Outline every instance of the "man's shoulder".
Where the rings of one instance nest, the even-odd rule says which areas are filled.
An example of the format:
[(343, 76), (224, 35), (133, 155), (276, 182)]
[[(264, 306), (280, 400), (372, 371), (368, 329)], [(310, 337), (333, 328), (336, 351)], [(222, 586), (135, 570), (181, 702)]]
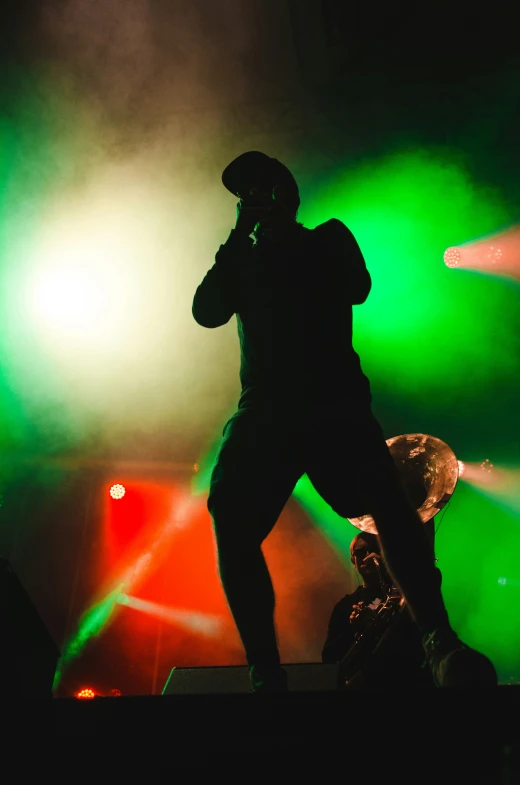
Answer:
[(315, 232), (346, 231), (350, 231), (344, 222), (337, 218), (333, 217), (324, 222), (317, 225), (312, 231)]
[(351, 231), (344, 222), (336, 218), (331, 218), (326, 221), (318, 225), (313, 229), (311, 230), (314, 236), (319, 238), (338, 242), (342, 240), (349, 239), (353, 236)]

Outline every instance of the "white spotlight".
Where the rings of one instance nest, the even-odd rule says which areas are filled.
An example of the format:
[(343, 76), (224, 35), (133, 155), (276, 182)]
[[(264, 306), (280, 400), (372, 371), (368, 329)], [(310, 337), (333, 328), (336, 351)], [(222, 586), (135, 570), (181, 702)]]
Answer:
[(109, 491), (110, 495), (113, 499), (117, 500), (121, 499), (125, 495), (126, 491), (123, 485), (119, 484), (114, 484)]

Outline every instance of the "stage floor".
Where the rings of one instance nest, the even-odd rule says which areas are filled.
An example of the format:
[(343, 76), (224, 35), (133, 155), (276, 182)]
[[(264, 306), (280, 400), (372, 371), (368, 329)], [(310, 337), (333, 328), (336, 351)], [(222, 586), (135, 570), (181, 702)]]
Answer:
[(364, 782), (459, 783), (494, 785), (515, 785), (520, 782), (520, 686), (503, 686), (495, 690), (475, 691), (437, 690), (411, 693), (358, 691), (344, 692), (297, 692), (265, 696), (248, 694), (129, 696), (80, 700), (72, 698), (4, 703), (3, 783), (32, 782), (43, 779), (58, 782), (172, 782), (179, 770), (202, 770), (221, 775), (239, 775), (244, 782), (280, 772), (320, 782), (332, 778), (361, 777)]

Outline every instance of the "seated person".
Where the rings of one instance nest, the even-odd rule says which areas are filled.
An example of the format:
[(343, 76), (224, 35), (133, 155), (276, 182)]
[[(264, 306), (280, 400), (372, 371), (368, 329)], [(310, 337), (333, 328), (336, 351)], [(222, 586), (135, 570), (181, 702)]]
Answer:
[[(341, 686), (379, 689), (396, 688), (435, 687), (429, 667), (424, 666), (425, 657), (420, 634), (392, 581), (384, 565), (377, 535), (361, 531), (353, 539), (350, 547), (351, 561), (362, 581), (355, 591), (344, 596), (334, 607), (329, 621), (327, 637), (322, 652), (322, 662), (327, 663), (340, 663)], [(390, 596), (392, 600), (388, 606), (396, 610), (383, 614), (380, 606)], [(374, 624), (378, 607), (380, 615)]]

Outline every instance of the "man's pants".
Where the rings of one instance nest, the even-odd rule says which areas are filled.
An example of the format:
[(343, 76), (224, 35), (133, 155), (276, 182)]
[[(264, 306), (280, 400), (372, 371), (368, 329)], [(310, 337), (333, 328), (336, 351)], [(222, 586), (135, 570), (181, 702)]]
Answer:
[(273, 528), (300, 477), (306, 473), (320, 496), (342, 517), (356, 517), (369, 513), (374, 517), (388, 568), (402, 591), (416, 620), (425, 630), (447, 620), (440, 594), (440, 578), (434, 564), (431, 547), (424, 526), (409, 501), (379, 425), (368, 404), (341, 413), (304, 417), (284, 416), (262, 409), (239, 409), (226, 424), (211, 481), (208, 505), (214, 523), (221, 580), (250, 664), (259, 662), (276, 663), (278, 652), (273, 620), (274, 593), (260, 545)]

